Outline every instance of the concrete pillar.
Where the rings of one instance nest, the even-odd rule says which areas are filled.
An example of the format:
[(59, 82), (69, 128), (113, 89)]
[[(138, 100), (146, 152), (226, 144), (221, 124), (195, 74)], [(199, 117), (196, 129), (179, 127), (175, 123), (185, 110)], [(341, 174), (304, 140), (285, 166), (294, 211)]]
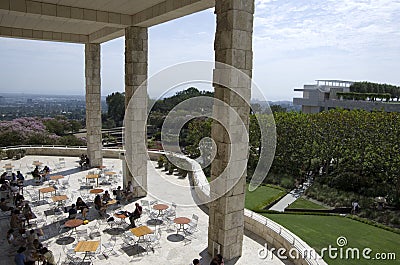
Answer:
[(102, 125), (101, 118), (101, 87), (100, 64), (100, 44), (92, 44), (85, 44), (85, 68), (86, 90), (86, 117), (87, 139), (87, 152), (92, 167), (94, 167), (102, 165), (103, 156), (102, 155), (102, 140), (101, 129)]
[[(251, 87), (250, 79), (242, 78), (240, 74), (230, 71), (226, 66), (216, 63), (213, 79), (214, 79), (215, 98), (227, 103), (228, 107), (214, 102), (213, 116), (228, 125), (224, 126), (215, 121), (212, 126), (212, 137), (217, 146), (217, 153), (211, 167), (212, 180), (211, 185), (211, 195), (219, 198), (210, 203), (208, 241), (208, 252), (213, 256), (220, 252), (226, 260), (231, 260), (241, 256), (244, 230), (244, 207), (246, 171), (242, 174), (235, 174), (237, 168), (244, 167), (247, 162), (248, 148), (248, 139), (242, 135), (248, 133), (248, 123), (249, 107), (246, 101), (250, 101)], [(252, 43), (254, 0), (217, 0), (215, 10), (217, 18), (217, 24), (214, 47), (215, 53), (215, 61), (226, 64), (238, 69), (251, 78), (252, 74)], [(240, 119), (228, 111), (229, 107), (240, 117)], [(231, 149), (235, 154), (234, 159), (230, 154)], [(221, 80), (225, 80), (223, 85), (218, 84)], [(239, 148), (233, 146), (232, 144), (238, 144)], [(239, 130), (240, 124), (245, 125)], [(226, 190), (226, 193), (220, 192)]]
[(125, 94), (126, 100), (125, 104), (126, 108), (125, 115), (125, 148), (126, 152), (125, 156), (124, 185), (131, 180), (135, 188), (136, 196), (140, 197), (147, 195), (147, 135), (146, 130), (147, 108), (147, 83), (143, 83), (147, 81), (148, 51), (148, 37), (147, 28), (139, 27), (129, 27), (125, 29)]

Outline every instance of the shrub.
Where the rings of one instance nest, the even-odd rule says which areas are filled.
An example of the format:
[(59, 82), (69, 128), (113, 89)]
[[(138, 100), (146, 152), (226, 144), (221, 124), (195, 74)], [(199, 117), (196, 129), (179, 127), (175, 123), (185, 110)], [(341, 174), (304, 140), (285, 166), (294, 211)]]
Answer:
[(6, 157), (7, 155), (5, 151), (1, 149), (0, 150), (0, 160)]
[(161, 155), (162, 156), (159, 156), (157, 163), (158, 163), (158, 167), (161, 168), (163, 167), (166, 159), (165, 156)]
[(8, 159), (13, 159), (16, 155), (16, 150), (14, 149), (8, 149), (7, 151), (6, 149), (6, 154)]

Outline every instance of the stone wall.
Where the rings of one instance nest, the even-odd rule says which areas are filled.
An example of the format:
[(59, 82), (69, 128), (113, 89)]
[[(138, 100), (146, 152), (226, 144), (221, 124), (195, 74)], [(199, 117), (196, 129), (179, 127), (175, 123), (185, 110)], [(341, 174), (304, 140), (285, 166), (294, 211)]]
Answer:
[[(87, 154), (87, 147), (83, 147), (49, 146), (26, 146), (28, 147), (20, 146), (22, 147), (11, 148), (7, 148), (10, 149), (22, 149), (26, 150), (26, 155), (54, 156), (78, 157), (82, 154)], [(102, 156), (106, 158), (117, 158), (115, 159), (121, 158), (121, 154), (125, 152), (123, 149), (102, 149)]]

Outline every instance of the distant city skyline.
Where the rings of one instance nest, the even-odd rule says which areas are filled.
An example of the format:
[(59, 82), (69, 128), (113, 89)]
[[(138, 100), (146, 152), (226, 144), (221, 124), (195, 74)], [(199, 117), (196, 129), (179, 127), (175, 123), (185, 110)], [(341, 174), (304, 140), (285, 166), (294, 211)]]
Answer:
[[(400, 85), (400, 76), (397, 71), (400, 67), (400, 0), (329, 0), (325, 1), (313, 0), (256, 0), (253, 47), (254, 59), (253, 79), (268, 100), (290, 100), (301, 95), (293, 89), (300, 88), (305, 84), (313, 84), (315, 79), (337, 79), (355, 81), (367, 81)], [(84, 45), (0, 38), (0, 92), (47, 94), (60, 94), (83, 95), (85, 91), (84, 74)], [(149, 76), (168, 66), (183, 62), (195, 60), (214, 60), (213, 46), (215, 27), (215, 16), (211, 9), (149, 28)], [(119, 38), (102, 44), (102, 95), (124, 91), (124, 38)], [(156, 95), (157, 91), (149, 91), (150, 96)]]

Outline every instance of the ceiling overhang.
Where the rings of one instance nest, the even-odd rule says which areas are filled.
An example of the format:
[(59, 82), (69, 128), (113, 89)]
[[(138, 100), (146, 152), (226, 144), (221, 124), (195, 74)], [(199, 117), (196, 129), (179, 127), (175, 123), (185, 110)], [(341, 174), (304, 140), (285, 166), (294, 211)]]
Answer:
[(24, 0), (0, 0), (0, 36), (18, 38), (78, 43), (101, 43), (124, 35), (126, 27), (132, 26), (149, 27), (213, 7), (216, 1), (212, 0), (131, 0), (44, 0), (40, 1)]

